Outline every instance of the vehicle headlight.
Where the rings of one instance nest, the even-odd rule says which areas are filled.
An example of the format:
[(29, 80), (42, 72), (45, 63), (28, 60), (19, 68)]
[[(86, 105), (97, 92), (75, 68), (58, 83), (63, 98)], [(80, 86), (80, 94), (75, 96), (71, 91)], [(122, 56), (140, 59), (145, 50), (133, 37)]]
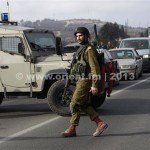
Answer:
[(122, 64), (121, 69), (134, 69), (135, 67), (135, 65), (123, 65)]
[(146, 54), (147, 55), (143, 55), (143, 58), (150, 58), (150, 55)]

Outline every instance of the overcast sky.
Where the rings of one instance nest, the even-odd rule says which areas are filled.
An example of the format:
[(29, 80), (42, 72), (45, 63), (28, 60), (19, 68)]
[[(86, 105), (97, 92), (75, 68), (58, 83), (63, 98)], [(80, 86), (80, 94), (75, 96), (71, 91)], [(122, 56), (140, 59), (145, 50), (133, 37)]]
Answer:
[(125, 21), (129, 26), (138, 27), (146, 27), (150, 26), (150, 0), (8, 0), (9, 4), (9, 7), (7, 5), (7, 0), (0, 0), (0, 13), (7, 12), (8, 12), (8, 7), (9, 9), (10, 15), (10, 19), (15, 21), (19, 21), (22, 19), (26, 21), (29, 20), (33, 21), (37, 20), (41, 20), (45, 18), (61, 20), (70, 19), (99, 19), (102, 21), (106, 21), (114, 23), (115, 22), (119, 24), (125, 25)]

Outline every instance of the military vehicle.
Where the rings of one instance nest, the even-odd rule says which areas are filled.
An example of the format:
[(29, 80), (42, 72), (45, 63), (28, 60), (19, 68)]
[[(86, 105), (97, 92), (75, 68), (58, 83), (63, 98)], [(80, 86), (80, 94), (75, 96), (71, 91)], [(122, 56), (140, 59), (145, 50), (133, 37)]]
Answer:
[(66, 75), (66, 69), (70, 64), (68, 60), (64, 61), (61, 54), (61, 40), (59, 37), (55, 37), (54, 33), (52, 31), (41, 29), (37, 29), (19, 26), (18, 26), (16, 22), (2, 21), (0, 23), (0, 103), (2, 103), (4, 97), (13, 96), (26, 96), (40, 98), (46, 98), (50, 94), (49, 90), (52, 84), (56, 81), (61, 79), (62, 75)]

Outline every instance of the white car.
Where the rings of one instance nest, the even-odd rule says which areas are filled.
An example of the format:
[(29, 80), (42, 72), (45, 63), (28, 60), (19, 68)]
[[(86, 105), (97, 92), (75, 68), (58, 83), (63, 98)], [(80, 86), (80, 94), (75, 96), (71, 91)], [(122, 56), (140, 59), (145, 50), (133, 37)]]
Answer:
[(143, 60), (134, 48), (118, 48), (116, 49), (110, 49), (109, 51), (111, 54), (113, 58), (117, 60), (121, 69), (121, 73), (120, 76), (121, 80), (123, 78), (132, 80), (136, 79), (140, 76), (142, 76), (143, 70), (143, 66), (142, 68), (143, 62)]

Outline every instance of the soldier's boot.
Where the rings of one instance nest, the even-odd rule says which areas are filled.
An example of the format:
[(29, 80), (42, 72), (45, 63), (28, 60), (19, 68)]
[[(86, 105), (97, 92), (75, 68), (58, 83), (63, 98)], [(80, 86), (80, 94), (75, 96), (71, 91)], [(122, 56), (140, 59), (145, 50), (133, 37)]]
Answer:
[(64, 130), (66, 131), (62, 133), (62, 136), (65, 137), (75, 137), (76, 135), (76, 126), (72, 124), (71, 124), (67, 130)]
[(93, 120), (96, 122), (97, 126), (96, 130), (93, 134), (94, 137), (96, 137), (100, 135), (108, 126), (107, 124), (97, 117), (97, 118)]

